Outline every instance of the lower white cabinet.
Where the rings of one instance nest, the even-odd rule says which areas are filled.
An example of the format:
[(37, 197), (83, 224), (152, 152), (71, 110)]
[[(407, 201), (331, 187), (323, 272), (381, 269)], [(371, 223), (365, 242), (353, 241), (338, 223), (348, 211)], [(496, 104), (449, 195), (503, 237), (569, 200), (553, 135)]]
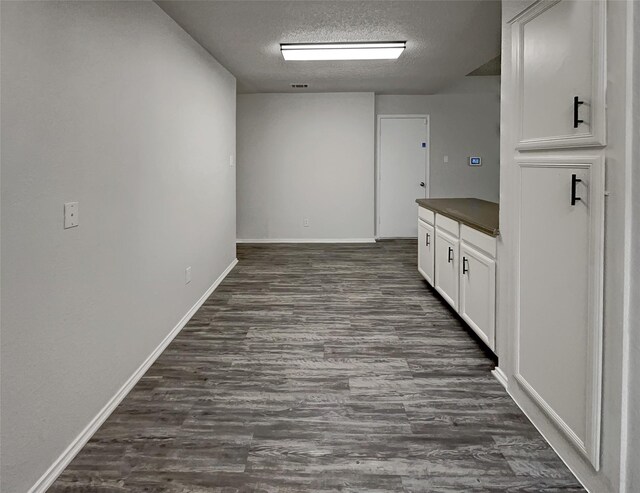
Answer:
[(436, 226), (435, 267), (435, 288), (454, 309), (458, 310), (459, 264), (459, 239), (453, 236)]
[(482, 340), (492, 349), (494, 349), (495, 333), (495, 260), (461, 240), (460, 247), (460, 254), (461, 258), (459, 314)]
[(434, 282), (434, 258), (435, 246), (434, 227), (420, 219), (419, 218), (418, 225), (418, 269), (420, 273), (432, 286)]
[(605, 192), (604, 185), (604, 159), (596, 155), (551, 157), (526, 157), (517, 161), (519, 168), (519, 199), (516, 210), (519, 226), (517, 239), (516, 308), (514, 376), (520, 386), (564, 435), (567, 441), (589, 460), (596, 471), (599, 467), (600, 427), (602, 396), (601, 388), (603, 335), (603, 255)]
[(418, 271), (457, 312), (491, 350), (495, 350), (496, 262), (496, 238), (483, 233), (439, 214), (426, 214), (425, 209), (419, 209), (418, 230)]

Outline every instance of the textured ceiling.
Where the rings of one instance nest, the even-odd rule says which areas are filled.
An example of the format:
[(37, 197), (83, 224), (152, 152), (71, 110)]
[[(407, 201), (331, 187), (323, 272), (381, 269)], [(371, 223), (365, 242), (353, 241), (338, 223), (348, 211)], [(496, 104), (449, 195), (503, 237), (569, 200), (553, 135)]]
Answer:
[[(305, 92), (370, 91), (383, 94), (433, 94), (492, 59), (500, 53), (500, 2), (487, 0), (465, 1), (459, 0), (437, 1), (270, 1), (224, 1), (158, 0), (157, 4), (230, 71), (237, 77), (239, 92)], [(279, 43), (379, 41), (405, 41), (408, 47), (397, 61), (285, 62), (280, 54)], [(291, 83), (309, 83), (308, 89), (291, 89)]]

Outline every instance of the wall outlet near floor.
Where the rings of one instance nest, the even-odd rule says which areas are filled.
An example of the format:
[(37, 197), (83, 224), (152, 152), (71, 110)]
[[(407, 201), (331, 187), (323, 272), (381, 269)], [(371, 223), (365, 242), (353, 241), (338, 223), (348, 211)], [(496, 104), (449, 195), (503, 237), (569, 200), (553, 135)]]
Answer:
[(189, 284), (191, 282), (192, 278), (192, 270), (191, 266), (190, 266), (185, 269), (185, 284)]
[(303, 221), (303, 226), (305, 227), (309, 227), (310, 225), (310, 223), (309, 218), (304, 218)]
[(64, 204), (64, 229), (67, 229), (79, 226), (79, 202), (70, 202)]

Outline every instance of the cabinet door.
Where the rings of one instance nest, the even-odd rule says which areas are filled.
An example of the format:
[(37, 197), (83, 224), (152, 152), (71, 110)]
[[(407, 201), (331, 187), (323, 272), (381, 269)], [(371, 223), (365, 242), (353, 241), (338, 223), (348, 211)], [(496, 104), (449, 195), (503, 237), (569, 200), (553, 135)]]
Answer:
[(435, 264), (435, 288), (454, 309), (458, 310), (458, 297), (459, 275), (458, 267), (459, 263), (459, 240), (442, 230), (436, 227)]
[(491, 350), (495, 350), (495, 260), (478, 251), (462, 241), (460, 247), (461, 264), (460, 277), (460, 305), (459, 312), (462, 317)]
[(516, 257), (518, 261), (516, 290), (515, 377), (520, 386), (564, 434), (566, 438), (598, 468), (600, 431), (602, 338), (602, 270), (604, 210), (604, 166), (600, 157), (577, 158), (550, 158), (519, 162), (520, 196), (517, 213), (519, 220)]
[(434, 255), (435, 247), (434, 228), (430, 225), (420, 220), (418, 222), (418, 269), (422, 276), (433, 286), (434, 282)]
[(516, 84), (519, 103), (517, 113), (519, 150), (605, 145), (605, 99), (604, 95), (605, 81), (605, 1), (560, 0), (549, 2), (539, 2), (515, 19), (513, 26), (514, 46), (516, 54)]

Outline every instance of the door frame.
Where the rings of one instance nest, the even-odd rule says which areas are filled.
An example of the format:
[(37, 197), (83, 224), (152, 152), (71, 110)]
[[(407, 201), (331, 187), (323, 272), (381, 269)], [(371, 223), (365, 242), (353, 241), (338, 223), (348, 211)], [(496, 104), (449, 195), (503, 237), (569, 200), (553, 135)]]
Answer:
[(384, 119), (426, 119), (426, 140), (427, 144), (425, 156), (426, 197), (430, 198), (430, 151), (431, 147), (430, 134), (430, 114), (378, 114), (376, 124), (376, 144), (375, 167), (375, 212), (374, 222), (375, 240), (380, 239), (380, 200), (381, 164), (380, 160), (381, 142), (381, 121)]

